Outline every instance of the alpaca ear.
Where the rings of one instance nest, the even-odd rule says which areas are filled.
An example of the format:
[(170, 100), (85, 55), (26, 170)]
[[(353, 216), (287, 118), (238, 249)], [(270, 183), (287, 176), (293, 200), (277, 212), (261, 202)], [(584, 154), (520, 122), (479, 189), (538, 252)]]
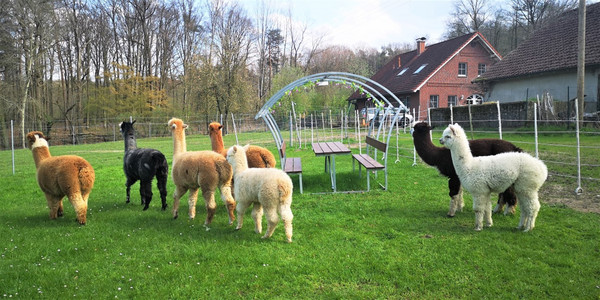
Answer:
[(133, 120), (131, 124), (132, 125), (137, 121), (135, 120)]
[(223, 125), (219, 125), (219, 129), (220, 131), (223, 127)]
[(188, 125), (187, 124), (183, 124), (183, 129), (187, 129), (188, 127)]

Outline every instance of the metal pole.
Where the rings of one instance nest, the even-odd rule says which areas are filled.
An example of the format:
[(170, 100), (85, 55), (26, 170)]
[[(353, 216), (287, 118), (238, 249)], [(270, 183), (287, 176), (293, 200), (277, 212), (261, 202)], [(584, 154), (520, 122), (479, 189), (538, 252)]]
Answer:
[(535, 145), (535, 155), (539, 160), (538, 143), (538, 136), (537, 117), (537, 103), (534, 102), (534, 127)]
[(235, 123), (234, 115), (235, 114), (231, 113), (233, 128), (234, 128), (234, 132), (236, 140), (236, 145), (240, 145), (239, 144), (238, 138), (237, 131)]
[(13, 176), (15, 173), (15, 161), (14, 144), (14, 124), (13, 126), (14, 121), (12, 119), (11, 121), (11, 138), (12, 164), (12, 170)]
[(579, 115), (578, 108), (579, 110), (579, 105), (578, 103), (579, 99), (575, 99), (576, 120), (576, 129), (577, 151), (577, 162), (578, 178), (577, 183), (578, 181), (578, 186), (575, 190), (575, 194), (580, 196), (583, 192), (581, 185), (581, 172), (580, 151), (580, 146), (579, 125)]
[(586, 4), (585, 0), (579, 0), (578, 19), (578, 45), (577, 68), (577, 96), (578, 102), (577, 104), (581, 106), (578, 108), (579, 118), (578, 122), (583, 122), (584, 105), (585, 101), (584, 97), (585, 85), (585, 40), (586, 28), (585, 30), (586, 22)]
[(499, 134), (499, 138), (502, 139), (502, 129), (501, 112), (499, 100), (497, 103), (498, 119)]

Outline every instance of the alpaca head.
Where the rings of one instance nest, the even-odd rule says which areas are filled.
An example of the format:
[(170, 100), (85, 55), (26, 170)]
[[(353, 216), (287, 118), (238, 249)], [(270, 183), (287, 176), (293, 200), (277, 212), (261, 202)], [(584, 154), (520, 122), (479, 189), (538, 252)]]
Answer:
[(38, 131), (32, 131), (28, 133), (26, 137), (28, 142), (28, 146), (30, 150), (32, 150), (37, 147), (48, 147), (47, 139), (48, 141), (49, 139), (50, 138), (46, 138), (42, 132)]
[(440, 139), (440, 143), (445, 147), (449, 149), (451, 149), (456, 145), (463, 139), (467, 140), (466, 139), (466, 136), (464, 131), (461, 126), (456, 123), (454, 125), (450, 125), (443, 131), (442, 136)]
[(189, 126), (186, 124), (184, 124), (182, 120), (177, 118), (173, 118), (167, 122), (169, 123), (168, 124), (169, 128), (173, 133), (178, 132), (182, 132)]
[(419, 122), (414, 122), (411, 127), (410, 133), (414, 136), (416, 132), (417, 135), (424, 135), (429, 133), (434, 127), (428, 125), (426, 122), (422, 121), (417, 121)]
[(133, 127), (133, 124), (137, 121), (135, 120), (134, 120), (131, 122), (124, 121), (119, 124), (120, 131), (125, 139), (129, 139), (135, 141), (135, 131)]
[(244, 148), (239, 146), (231, 146), (227, 152), (227, 160), (232, 166), (234, 173), (236, 173), (236, 170), (242, 171), (248, 168), (248, 164), (246, 154), (246, 152)]
[(220, 123), (216, 122), (213, 122), (209, 124), (209, 135), (212, 139), (212, 137), (220, 136), (222, 135), (221, 130), (223, 127)]

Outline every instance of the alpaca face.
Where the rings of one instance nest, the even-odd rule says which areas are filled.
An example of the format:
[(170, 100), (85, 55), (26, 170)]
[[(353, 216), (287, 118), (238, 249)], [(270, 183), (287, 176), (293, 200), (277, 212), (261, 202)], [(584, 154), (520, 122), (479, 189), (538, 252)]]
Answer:
[(209, 136), (214, 136), (221, 135), (221, 130), (223, 126), (219, 123), (217, 122), (213, 122), (209, 124)]
[(40, 147), (48, 147), (48, 144), (46, 139), (42, 132), (38, 131), (33, 131), (29, 133), (28, 133), (26, 137), (28, 142), (29, 149), (32, 150), (33, 148)]
[(135, 131), (133, 127), (133, 124), (137, 121), (135, 120), (132, 122), (126, 122), (126, 121), (119, 123), (120, 131), (125, 139), (127, 137), (132, 140), (135, 140)]
[(186, 123), (185, 125), (181, 119), (173, 118), (168, 122), (168, 125), (171, 131), (175, 131), (177, 130), (181, 131), (185, 130), (188, 126)]
[(429, 132), (429, 131), (433, 129), (433, 127), (431, 127), (425, 122), (415, 122), (411, 127), (410, 133), (414, 136), (415, 131), (418, 134), (425, 134)]
[(461, 127), (458, 125), (450, 125), (443, 131), (442, 136), (439, 141), (443, 146), (449, 149), (451, 149), (454, 144), (456, 140), (460, 135), (459, 130), (457, 130)]

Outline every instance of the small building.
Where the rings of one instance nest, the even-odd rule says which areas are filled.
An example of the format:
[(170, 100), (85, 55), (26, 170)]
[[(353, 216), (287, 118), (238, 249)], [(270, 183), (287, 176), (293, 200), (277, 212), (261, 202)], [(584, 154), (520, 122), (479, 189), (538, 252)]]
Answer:
[[(478, 81), (482, 83), (482, 88), (486, 91), (484, 97), (486, 101), (512, 102), (548, 97), (555, 101), (566, 101), (577, 97), (578, 26), (578, 8), (564, 13), (544, 26), (534, 32), (514, 50), (505, 56), (503, 60), (491, 67)], [(600, 111), (599, 95), (600, 91), (600, 2), (586, 6), (585, 88), (586, 112)]]
[[(483, 92), (480, 85), (473, 83), (473, 80), (485, 73), (489, 67), (501, 59), (500, 55), (483, 36), (480, 32), (476, 32), (430, 45), (426, 45), (426, 38), (417, 38), (417, 49), (394, 57), (370, 78), (383, 85), (408, 107), (412, 111), (419, 110), (421, 119), (425, 119), (427, 115), (427, 108), (432, 108), (462, 105), (469, 103), (477, 103), (483, 101)], [(366, 95), (355, 93), (348, 100), (355, 105), (355, 109), (359, 110), (373, 105)], [(386, 97), (390, 96), (382, 93)]]

